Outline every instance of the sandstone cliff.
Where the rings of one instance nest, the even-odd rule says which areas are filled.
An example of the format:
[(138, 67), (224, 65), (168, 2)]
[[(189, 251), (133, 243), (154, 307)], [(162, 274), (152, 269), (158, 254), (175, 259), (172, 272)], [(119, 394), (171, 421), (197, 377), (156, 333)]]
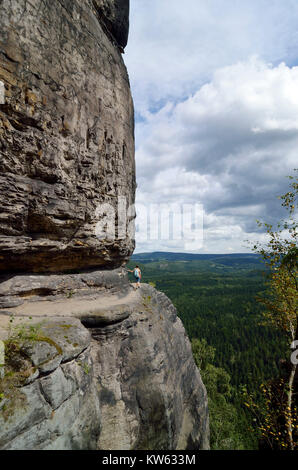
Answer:
[(128, 258), (135, 247), (131, 227), (134, 215), (130, 212), (123, 228), (115, 241), (108, 233), (99, 239), (95, 233), (99, 215), (97, 209), (100, 204), (109, 204), (115, 209), (115, 219), (118, 219), (118, 200), (128, 208), (134, 202), (135, 184), (134, 141), (134, 114), (127, 73), (120, 51), (126, 45), (128, 30), (128, 0), (31, 0), (2, 0), (0, 20), (0, 82), (5, 85), (4, 99), (0, 106), (0, 271), (62, 271), (100, 266), (117, 267)]
[[(119, 271), (95, 272), (82, 275), (57, 276), (31, 276), (31, 287), (26, 276), (18, 276), (1, 285), (1, 295), (7, 290), (14, 296), (22, 299), (23, 304), (0, 313), (0, 324), (3, 338), (13, 312), (14, 320), (11, 348), (7, 342), (8, 356), (6, 366), (6, 378), (1, 382), (5, 397), (0, 403), (0, 449), (165, 449), (208, 449), (209, 437), (207, 399), (205, 389), (193, 359), (190, 344), (182, 324), (168, 298), (147, 284), (135, 291), (128, 282), (126, 273)], [(42, 297), (33, 293), (32, 286), (47, 293)]]
[[(0, 273), (0, 339), (5, 340), (5, 367), (0, 367), (0, 449), (207, 449), (209, 439), (208, 412), (206, 391), (194, 362), (189, 341), (173, 306), (167, 297), (146, 284), (135, 292), (122, 267), (134, 249), (134, 216), (133, 205), (135, 193), (134, 117), (128, 77), (121, 55), (127, 43), (129, 0), (0, 0)], [(99, 236), (96, 229), (99, 223), (105, 230)], [(115, 233), (111, 233), (111, 219), (117, 226)], [(105, 214), (106, 207), (113, 208), (112, 214)], [(4, 353), (0, 343), (0, 364)]]

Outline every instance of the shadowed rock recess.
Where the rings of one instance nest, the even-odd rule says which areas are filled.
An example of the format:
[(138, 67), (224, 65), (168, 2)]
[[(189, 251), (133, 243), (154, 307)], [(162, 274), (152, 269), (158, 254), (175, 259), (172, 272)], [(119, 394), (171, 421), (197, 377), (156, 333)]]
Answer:
[(87, 450), (192, 450), (209, 448), (209, 423), (206, 391), (192, 355), (190, 342), (174, 307), (167, 297), (147, 284), (135, 290), (122, 266), (134, 250), (134, 213), (130, 211), (126, 223), (126, 232), (114, 240), (95, 237), (95, 226), (105, 216), (95, 211), (100, 203), (113, 204), (117, 220), (117, 197), (125, 198), (127, 208), (135, 202), (134, 129), (133, 107), (127, 73), (121, 55), (127, 43), (129, 0), (0, 0), (0, 93), (4, 89), (4, 97), (0, 95), (0, 339), (5, 343), (5, 362), (0, 371), (0, 449)]

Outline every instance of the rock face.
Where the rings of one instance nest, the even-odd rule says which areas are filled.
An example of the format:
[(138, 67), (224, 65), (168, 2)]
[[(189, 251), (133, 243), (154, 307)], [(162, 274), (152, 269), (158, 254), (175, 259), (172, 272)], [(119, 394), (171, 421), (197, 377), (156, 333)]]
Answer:
[[(33, 319), (25, 322), (38, 322), (40, 330), (35, 339), (24, 343), (21, 354), (27, 361), (27, 373), (23, 372), (26, 381), (18, 388), (19, 401), (14, 393), (0, 405), (0, 449), (78, 449), (131, 450), (135, 449), (156, 450), (208, 449), (209, 441), (208, 413), (206, 391), (194, 362), (189, 341), (174, 307), (166, 296), (147, 285), (136, 291), (122, 279), (125, 289), (115, 291), (115, 287), (110, 287), (109, 293), (97, 293), (97, 310), (89, 313), (67, 312), (63, 306), (61, 298), (44, 300), (43, 318), (38, 308), (39, 298), (26, 298), (21, 310), (11, 310), (16, 317), (27, 314), (25, 306), (31, 308)], [(83, 301), (87, 312), (93, 295), (78, 291), (74, 296), (75, 301)], [(126, 315), (115, 317), (116, 307)], [(119, 278), (119, 271), (112, 274)], [(64, 297), (65, 307), (69, 301)]]
[(103, 24), (106, 31), (108, 31), (108, 35), (113, 38), (117, 45), (124, 49), (127, 44), (129, 25), (129, 0), (93, 0), (93, 5), (98, 15), (99, 21)]
[[(128, 76), (120, 51), (127, 43), (129, 0), (31, 0), (2, 0), (0, 22), (0, 85), (4, 92), (0, 105), (0, 271), (47, 272), (76, 270), (102, 266), (108, 268), (120, 266), (134, 250), (134, 212), (132, 207), (135, 191), (134, 136), (134, 115)], [(119, 221), (120, 229), (113, 234), (108, 223)], [(100, 234), (95, 230), (101, 222)], [(123, 211), (127, 217), (123, 220)]]

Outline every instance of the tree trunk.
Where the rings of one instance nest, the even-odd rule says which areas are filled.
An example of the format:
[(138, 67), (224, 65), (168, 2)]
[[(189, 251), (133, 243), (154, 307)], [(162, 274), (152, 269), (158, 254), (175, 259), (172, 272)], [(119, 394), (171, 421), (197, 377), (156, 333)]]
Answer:
[(288, 404), (287, 415), (287, 427), (291, 450), (294, 450), (295, 444), (294, 446), (293, 435), (293, 422), (292, 409), (293, 387), (294, 380), (297, 366), (296, 364), (292, 364), (291, 372), (289, 377), (288, 388), (289, 386), (288, 395), (288, 401), (287, 406)]

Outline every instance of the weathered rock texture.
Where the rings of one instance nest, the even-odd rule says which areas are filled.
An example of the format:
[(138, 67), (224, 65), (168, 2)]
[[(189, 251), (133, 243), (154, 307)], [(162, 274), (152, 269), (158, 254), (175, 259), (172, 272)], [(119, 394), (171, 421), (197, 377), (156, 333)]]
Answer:
[(95, 230), (97, 222), (105, 215), (95, 210), (105, 202), (114, 208), (117, 222), (119, 196), (126, 209), (134, 202), (135, 184), (134, 149), (134, 116), (128, 76), (120, 52), (127, 43), (129, 0), (1, 0), (0, 31), (0, 82), (4, 83), (4, 101), (0, 105), (0, 271), (45, 272), (75, 270), (101, 266), (108, 268), (120, 266), (129, 256), (134, 249), (133, 210), (129, 213), (121, 233), (116, 233), (116, 241), (109, 232), (97, 238)]
[[(147, 285), (136, 291), (122, 278), (123, 288), (117, 292), (112, 288), (103, 293), (97, 292), (98, 308), (87, 315), (88, 301), (92, 301), (92, 295), (79, 290), (73, 295), (75, 302), (84, 301), (85, 309), (82, 313), (66, 311), (65, 307), (70, 300), (64, 297), (64, 308), (61, 297), (43, 300), (45, 308), (37, 314), (41, 298), (24, 296), (24, 304), (18, 310), (10, 309), (19, 318), (31, 306), (33, 314), (32, 320), (25, 319), (27, 323), (39, 321), (41, 329), (34, 341), (28, 341), (22, 348), (23, 360), (27, 361), (27, 369), (23, 373), (24, 381), (18, 389), (18, 393), (6, 394), (6, 399), (0, 403), (0, 449), (130, 449), (160, 450), (208, 449), (209, 441), (208, 412), (206, 392), (192, 356), (190, 343), (174, 307), (166, 296)], [(115, 317), (116, 306), (126, 315)], [(119, 277), (119, 271), (111, 274)]]
[(99, 20), (108, 34), (116, 43), (120, 48), (124, 48), (127, 44), (128, 37), (129, 23), (129, 0), (93, 0), (93, 5), (98, 15)]

